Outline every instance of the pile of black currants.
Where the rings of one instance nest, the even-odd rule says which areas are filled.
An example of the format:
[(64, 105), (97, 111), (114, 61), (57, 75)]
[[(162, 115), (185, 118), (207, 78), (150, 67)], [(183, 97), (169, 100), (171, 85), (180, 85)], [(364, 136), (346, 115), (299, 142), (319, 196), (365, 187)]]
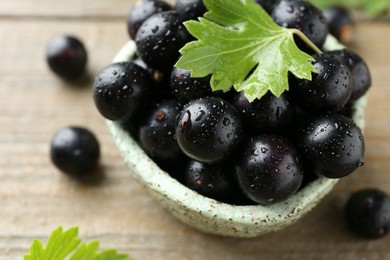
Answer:
[[(298, 47), (314, 56), (316, 72), (312, 81), (296, 79), (291, 74), (289, 80), (289, 90), (277, 97), (270, 93), (250, 103), (243, 93), (211, 91), (209, 76), (204, 78), (192, 78), (189, 71), (173, 67), (180, 55), (179, 49), (194, 38), (186, 31), (183, 22), (203, 15), (206, 9), (201, 0), (178, 0), (174, 7), (160, 0), (144, 0), (134, 5), (128, 17), (128, 30), (137, 47), (137, 56), (131, 61), (111, 64), (99, 72), (95, 80), (93, 97), (99, 111), (106, 119), (119, 121), (145, 151), (161, 168), (188, 187), (206, 196), (231, 204), (270, 204), (284, 200), (299, 190), (308, 182), (318, 177), (339, 178), (348, 175), (364, 163), (364, 141), (362, 131), (351, 119), (354, 102), (363, 96), (371, 85), (371, 77), (366, 64), (359, 55), (347, 49), (316, 54), (302, 41), (296, 39)], [(305, 1), (277, 1), (258, 1), (279, 25), (300, 30), (321, 49), (328, 34), (328, 25), (321, 11)]]

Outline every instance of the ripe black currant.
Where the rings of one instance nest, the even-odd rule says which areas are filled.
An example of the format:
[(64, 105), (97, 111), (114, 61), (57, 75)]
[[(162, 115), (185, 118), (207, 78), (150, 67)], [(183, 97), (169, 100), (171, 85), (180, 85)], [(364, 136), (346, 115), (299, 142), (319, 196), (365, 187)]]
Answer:
[(93, 96), (95, 104), (100, 113), (106, 118), (112, 120), (120, 120), (131, 117), (138, 111), (139, 111), (146, 106), (151, 97), (153, 82), (148, 72), (132, 62), (120, 62), (118, 63), (110, 64), (99, 72), (96, 77), (93, 87)]
[(274, 135), (263, 135), (251, 137), (244, 141), (237, 155), (239, 157), (235, 169), (235, 174), (239, 185), (245, 195), (252, 200), (260, 204), (269, 204), (281, 201), (287, 198), (296, 192), (299, 188), (302, 182), (303, 176), (303, 168), (299, 156), (292, 143), (285, 138)]
[(164, 1), (158, 0), (143, 0), (141, 1), (137, 1), (132, 7), (128, 15), (127, 20), (127, 26), (128, 32), (131, 38), (134, 39), (138, 30), (144, 21), (151, 16), (157, 13), (170, 10), (173, 7)]
[(356, 53), (352, 51), (344, 49), (345, 50), (340, 50), (328, 52), (329, 55), (343, 63), (349, 68), (351, 74), (352, 86), (352, 91), (350, 99), (352, 100), (356, 100), (364, 95), (368, 90), (371, 86), (372, 82), (371, 75), (368, 67), (365, 61)]
[(323, 14), (327, 21), (329, 33), (336, 37), (340, 42), (346, 44), (350, 43), (353, 35), (354, 27), (354, 21), (349, 10), (347, 8), (340, 6), (332, 6), (327, 8), (323, 9)]
[(278, 4), (279, 0), (255, 0), (255, 2), (261, 5), (266, 12), (267, 10), (267, 13), (271, 14), (276, 5)]
[(305, 163), (306, 168), (318, 176), (324, 176), (328, 178), (341, 178), (351, 173), (364, 163), (364, 139), (360, 129), (351, 119), (339, 114), (322, 114), (315, 117), (300, 129), (297, 135), (297, 141), (298, 149)]
[(136, 35), (136, 43), (138, 52), (142, 60), (149, 66), (155, 69), (164, 70), (173, 66), (180, 56), (179, 49), (192, 38), (183, 25), (183, 19), (179, 14), (174, 11), (166, 11), (159, 13), (153, 15), (143, 22)]
[(180, 69), (175, 67), (171, 73), (170, 82), (170, 86), (171, 92), (179, 101), (183, 103), (187, 103), (192, 100), (198, 98), (212, 95), (212, 91), (210, 85), (210, 76), (205, 77), (201, 78), (192, 78), (190, 74), (191, 74), (189, 70)]
[[(287, 0), (283, 0), (277, 5), (276, 5), (272, 13), (272, 17), (276, 23), (283, 27), (290, 28), (295, 28), (299, 30), (305, 34), (318, 48), (322, 47), (325, 41), (328, 31), (326, 20), (321, 11), (311, 4), (305, 1)], [(298, 46), (302, 49), (309, 52), (310, 51), (303, 42), (298, 39), (296, 39)]]
[(51, 39), (46, 49), (46, 58), (50, 68), (53, 72), (62, 77), (69, 80), (73, 80), (81, 76), (85, 71), (86, 66), (87, 62), (87, 52), (83, 44), (80, 40), (73, 36), (61, 35)]
[(347, 202), (345, 208), (345, 214), (346, 222), (352, 232), (365, 238), (379, 238), (388, 234), (390, 227), (390, 199), (388, 195), (377, 189), (363, 189), (352, 194), (352, 195)]
[(233, 106), (224, 100), (216, 97), (207, 97), (194, 100), (185, 105), (181, 113), (176, 131), (176, 135), (179, 145), (185, 154), (191, 158), (198, 161), (208, 163), (217, 163), (229, 157), (235, 150), (239, 144), (242, 138), (242, 128), (239, 114)]
[(206, 11), (207, 10), (202, 0), (177, 0), (176, 3), (176, 12), (182, 16), (184, 21), (185, 20), (190, 20), (195, 19), (202, 16)]
[(100, 155), (100, 146), (94, 134), (87, 129), (82, 127), (76, 127), (71, 127), (63, 128), (56, 133), (51, 142), (50, 151), (51, 160), (58, 169), (67, 174), (77, 177), (81, 177), (86, 175), (96, 168)]
[(312, 80), (297, 80), (292, 84), (291, 89), (292, 97), (295, 103), (304, 110), (318, 112), (316, 113), (329, 112), (336, 112), (343, 108), (349, 100), (352, 90), (350, 70), (342, 63), (325, 52), (324, 54), (316, 54), (313, 56), (316, 61), (314, 62), (314, 66), (318, 73), (312, 73)]
[(139, 133), (139, 143), (146, 153), (159, 164), (166, 168), (165, 166), (175, 164), (175, 162), (182, 158), (183, 154), (177, 143), (175, 136), (175, 132), (179, 114), (180, 114), (181, 106), (176, 100), (166, 100), (156, 104), (150, 113), (147, 112), (145, 122), (140, 126)]
[(215, 165), (211, 165), (191, 160), (190, 160), (185, 169), (184, 183), (186, 186), (202, 195), (224, 202), (230, 201), (233, 197), (237, 196), (235, 182), (234, 184), (233, 177), (224, 169), (226, 168), (219, 164)]
[(288, 125), (292, 122), (294, 111), (292, 104), (288, 100), (286, 94), (282, 94), (279, 98), (271, 93), (268, 93), (260, 99), (257, 99), (250, 103), (244, 94), (244, 91), (236, 94), (233, 99), (232, 104), (241, 114), (243, 124), (247, 131), (254, 133), (280, 133), (286, 130)]

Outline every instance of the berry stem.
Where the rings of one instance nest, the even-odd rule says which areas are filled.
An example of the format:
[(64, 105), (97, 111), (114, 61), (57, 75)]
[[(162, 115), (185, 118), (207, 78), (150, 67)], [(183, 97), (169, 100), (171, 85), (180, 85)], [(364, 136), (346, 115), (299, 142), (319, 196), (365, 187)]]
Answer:
[(294, 28), (291, 28), (290, 31), (291, 32), (296, 35), (300, 38), (312, 49), (317, 53), (320, 54), (322, 54), (322, 52), (307, 36), (299, 30)]

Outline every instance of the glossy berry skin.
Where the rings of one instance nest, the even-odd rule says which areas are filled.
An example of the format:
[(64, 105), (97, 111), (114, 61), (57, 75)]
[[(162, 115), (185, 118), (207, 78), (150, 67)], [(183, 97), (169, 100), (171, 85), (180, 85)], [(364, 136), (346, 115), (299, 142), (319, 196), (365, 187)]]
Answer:
[[(299, 30), (305, 34), (318, 48), (322, 47), (325, 41), (328, 31), (326, 20), (321, 11), (311, 4), (305, 1), (289, 0), (283, 0), (277, 5), (276, 5), (272, 13), (272, 17), (275, 22), (281, 26), (288, 28), (295, 28)], [(303, 42), (298, 41), (299, 47), (303, 46)], [(308, 48), (302, 48), (305, 50)]]
[(184, 20), (193, 20), (198, 18), (199, 17), (203, 16), (203, 15), (207, 10), (202, 0), (177, 0), (176, 3), (176, 7), (175, 5), (176, 12), (182, 16)]
[(298, 149), (304, 161), (307, 168), (313, 173), (319, 176), (324, 176), (328, 178), (341, 178), (351, 173), (364, 163), (364, 140), (363, 135), (359, 127), (350, 119), (342, 115), (336, 114), (323, 114), (317, 116), (300, 129), (297, 136)]
[(241, 150), (237, 153), (238, 161), (235, 170), (235, 176), (242, 191), (248, 198), (260, 204), (269, 204), (279, 202), (287, 198), (296, 192), (299, 188), (302, 182), (303, 176), (303, 171), (299, 155), (293, 145), (287, 139), (280, 136), (271, 135), (252, 136), (243, 142)]
[(323, 9), (323, 14), (327, 21), (329, 33), (336, 37), (341, 43), (347, 44), (351, 42), (352, 37), (354, 29), (354, 21), (348, 9), (344, 7), (340, 6), (334, 6)]
[(329, 52), (329, 55), (343, 63), (349, 68), (351, 74), (352, 82), (352, 91), (350, 99), (352, 100), (356, 100), (363, 96), (367, 92), (371, 86), (372, 82), (371, 74), (367, 64), (358, 54), (352, 51), (347, 50), (343, 50), (333, 51)]
[(170, 78), (170, 86), (171, 92), (179, 101), (183, 103), (187, 103), (192, 100), (198, 98), (212, 95), (212, 92), (210, 84), (210, 78), (209, 76), (201, 78), (192, 78), (190, 71), (174, 67), (171, 73)]
[(279, 0), (255, 0), (255, 2), (262, 6), (265, 11), (267, 11), (267, 13), (271, 14), (275, 7), (279, 2)]
[(214, 97), (206, 97), (194, 100), (185, 105), (181, 113), (176, 131), (176, 137), (180, 147), (186, 155), (195, 160), (207, 163), (215, 163), (220, 162), (232, 155), (242, 139), (242, 128), (240, 118), (238, 113), (232, 105), (222, 99)]
[(51, 39), (47, 46), (46, 51), (46, 58), (49, 66), (51, 70), (59, 76), (69, 80), (74, 80), (81, 76), (85, 71), (86, 66), (87, 62), (87, 52), (83, 44), (80, 40), (73, 36), (62, 35)]
[(145, 122), (141, 126), (139, 132), (139, 143), (146, 153), (153, 159), (159, 163), (170, 164), (175, 163), (183, 154), (174, 136), (179, 114), (181, 110), (181, 106), (176, 100), (165, 100), (156, 104), (150, 113), (147, 114)]
[(190, 36), (183, 24), (183, 21), (179, 14), (174, 11), (166, 11), (155, 14), (148, 18), (140, 27), (136, 35), (136, 44), (138, 52), (142, 60), (150, 67), (156, 69), (164, 70), (173, 66), (180, 56), (179, 50), (190, 40)]
[(153, 82), (148, 72), (132, 62), (120, 62), (108, 65), (98, 73), (95, 79), (93, 87), (93, 96), (95, 104), (99, 112), (106, 118), (112, 120), (121, 120), (132, 116), (146, 106), (151, 97)]
[(81, 177), (87, 175), (97, 167), (100, 155), (100, 146), (94, 134), (87, 129), (82, 127), (76, 127), (71, 127), (63, 128), (56, 133), (51, 141), (50, 152), (51, 160), (56, 167), (65, 173), (77, 177)]
[(351, 80), (352, 81), (349, 69), (343, 64), (328, 54), (324, 53), (325, 54), (316, 54), (312, 57), (317, 61), (313, 63), (317, 73), (312, 73), (312, 80), (297, 80), (295, 85), (291, 86), (292, 98), (298, 106), (305, 110), (319, 113), (326, 112), (336, 112), (343, 108), (349, 100), (352, 90)]
[(347, 202), (345, 208), (345, 218), (348, 226), (352, 232), (362, 237), (372, 239), (381, 238), (388, 234), (390, 227), (390, 199), (388, 195), (381, 191), (376, 189), (363, 189), (352, 194), (352, 195)]
[(131, 38), (135, 39), (136, 34), (142, 23), (148, 18), (154, 14), (159, 13), (165, 11), (172, 10), (172, 6), (164, 1), (158, 0), (143, 0), (141, 1), (137, 1), (131, 8), (127, 18), (127, 26), (128, 32)]
[(184, 184), (189, 188), (195, 191), (204, 196), (218, 200), (224, 202), (231, 200), (231, 198), (235, 196), (236, 192), (236, 187), (234, 183), (231, 175), (229, 175), (227, 171), (224, 171), (224, 167), (221, 165), (211, 165), (191, 160), (190, 160), (185, 169), (184, 173), (185, 175), (184, 180)]
[(241, 115), (243, 124), (245, 129), (253, 133), (272, 133), (283, 132), (292, 121), (294, 114), (294, 107), (288, 100), (286, 94), (282, 94), (279, 98), (269, 92), (260, 99), (257, 99), (250, 103), (244, 94), (244, 91), (236, 94), (233, 99), (232, 104)]

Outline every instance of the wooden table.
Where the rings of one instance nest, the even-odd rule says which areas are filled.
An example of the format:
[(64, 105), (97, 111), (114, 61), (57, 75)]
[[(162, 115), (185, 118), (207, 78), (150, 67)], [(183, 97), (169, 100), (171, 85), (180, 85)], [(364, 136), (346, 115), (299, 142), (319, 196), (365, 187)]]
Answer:
[[(369, 105), (367, 110), (366, 145), (366, 164), (354, 174), (340, 181), (336, 188), (316, 208), (297, 223), (281, 231), (252, 239), (237, 239), (220, 237), (204, 234), (182, 224), (172, 217), (146, 193), (144, 189), (132, 178), (121, 160), (106, 127), (104, 120), (98, 113), (91, 99), (91, 82), (84, 82), (84, 86), (74, 87), (62, 81), (50, 72), (45, 61), (45, 46), (51, 37), (64, 33), (76, 35), (84, 41), (89, 52), (89, 71), (92, 76), (109, 63), (116, 52), (128, 38), (126, 31), (125, 18), (133, 1), (123, 0), (71, 0), (63, 1), (41, 0), (2, 0), (0, 8), (0, 102), (2, 110), (0, 114), (0, 259), (21, 259), (34, 238), (45, 239), (52, 230), (60, 225), (64, 227), (79, 226), (81, 237), (87, 240), (99, 239), (103, 248), (115, 247), (121, 251), (131, 253), (134, 259), (390, 259), (390, 236), (379, 240), (368, 241), (357, 238), (348, 231), (342, 217), (343, 204), (352, 191), (366, 187), (376, 187), (390, 193), (390, 79), (390, 24), (383, 21), (362, 21), (358, 24), (355, 41), (351, 48), (357, 51), (367, 60), (372, 72), (374, 85), (369, 95)], [(101, 166), (104, 173), (104, 180), (94, 185), (83, 185), (61, 174), (51, 163), (49, 157), (49, 143), (55, 132), (61, 128), (70, 125), (85, 126), (93, 131), (101, 142), (102, 152)]]

